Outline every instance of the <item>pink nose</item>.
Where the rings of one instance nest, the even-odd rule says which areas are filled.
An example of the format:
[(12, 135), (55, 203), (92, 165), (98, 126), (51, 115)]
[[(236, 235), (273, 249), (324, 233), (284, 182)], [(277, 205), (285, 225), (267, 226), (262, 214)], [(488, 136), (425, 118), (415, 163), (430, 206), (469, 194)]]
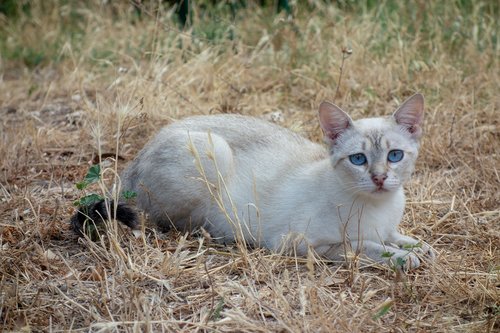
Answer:
[(385, 174), (381, 174), (379, 175), (374, 175), (372, 176), (372, 180), (376, 186), (382, 187), (384, 185), (384, 181), (387, 179), (387, 175)]

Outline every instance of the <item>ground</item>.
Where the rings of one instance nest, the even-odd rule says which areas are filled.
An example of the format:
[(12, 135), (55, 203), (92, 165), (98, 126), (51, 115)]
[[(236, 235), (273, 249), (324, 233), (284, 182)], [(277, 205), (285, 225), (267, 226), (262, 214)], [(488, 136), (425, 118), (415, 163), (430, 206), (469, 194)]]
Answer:
[[(500, 130), (498, 6), (489, 1), (433, 2), (402, 5), (392, 1), (358, 3), (311, 1), (294, 6), (293, 17), (250, 1), (233, 13), (221, 2), (213, 6), (202, 0), (192, 13), (192, 25), (181, 28), (175, 23), (175, 12), (167, 7), (156, 10), (156, 2), (145, 2), (141, 16), (126, 2), (114, 4), (96, 1), (78, 3), (51, 1), (44, 5), (36, 3), (0, 18), (0, 324), (3, 331), (65, 331), (364, 332), (493, 332), (500, 329)], [(265, 250), (215, 244), (207, 234), (161, 233), (144, 219), (143, 232), (137, 236), (113, 223), (98, 241), (79, 238), (70, 230), (69, 219), (75, 211), (74, 202), (91, 193), (103, 195), (112, 189), (116, 176), (161, 126), (193, 114), (238, 113), (269, 119), (320, 143), (322, 135), (317, 119), (317, 107), (322, 100), (334, 101), (355, 118), (390, 114), (407, 97), (418, 91), (426, 97), (425, 132), (415, 174), (406, 188), (407, 205), (401, 229), (406, 234), (428, 241), (438, 253), (436, 260), (406, 274), (379, 264), (361, 268), (358, 258), (350, 257), (341, 263), (328, 262), (311, 253), (307, 258), (277, 255)], [(101, 162), (102, 180), (82, 190), (76, 189), (93, 164)]]

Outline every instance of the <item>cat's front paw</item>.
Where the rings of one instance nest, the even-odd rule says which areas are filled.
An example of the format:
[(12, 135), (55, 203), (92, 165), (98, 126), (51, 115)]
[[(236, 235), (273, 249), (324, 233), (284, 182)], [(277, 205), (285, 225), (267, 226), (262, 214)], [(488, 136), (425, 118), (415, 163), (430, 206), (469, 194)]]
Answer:
[(428, 244), (424, 242), (420, 242), (420, 247), (414, 248), (414, 252), (421, 257), (429, 261), (434, 261), (436, 257), (436, 253), (434, 249)]
[(390, 243), (397, 245), (400, 249), (405, 250), (417, 256), (421, 260), (429, 261), (433, 261), (436, 257), (436, 253), (434, 249), (430, 245), (425, 242), (417, 240), (411, 237), (405, 236), (398, 233), (394, 233), (390, 239)]
[[(396, 253), (391, 253), (390, 257), (388, 256), (388, 262), (389, 266), (395, 269), (404, 271), (405, 272), (418, 268), (421, 264), (421, 260), (416, 254), (412, 252), (407, 252), (399, 251)], [(385, 254), (384, 253), (383, 257), (388, 255)]]
[(400, 251), (393, 255), (389, 260), (391, 266), (401, 270), (406, 271), (412, 270), (419, 267), (423, 261), (432, 261), (436, 258), (436, 254), (430, 245), (424, 242), (420, 242), (412, 245), (406, 244), (401, 246)]
[(407, 250), (412, 253), (419, 257), (419, 259), (427, 261), (434, 261), (436, 257), (436, 254), (434, 249), (428, 244), (424, 242), (418, 242), (414, 244), (403, 244), (401, 247), (402, 249)]

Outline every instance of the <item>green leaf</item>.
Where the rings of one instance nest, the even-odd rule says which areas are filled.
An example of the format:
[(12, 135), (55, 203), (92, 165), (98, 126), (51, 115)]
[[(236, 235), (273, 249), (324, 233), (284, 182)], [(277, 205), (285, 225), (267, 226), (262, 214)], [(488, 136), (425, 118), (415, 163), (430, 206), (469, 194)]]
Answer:
[(100, 201), (104, 198), (103, 197), (99, 195), (95, 194), (91, 194), (83, 197), (79, 200), (79, 205), (82, 206), (88, 206)]
[(411, 250), (415, 248), (420, 248), (422, 247), (422, 243), (418, 242), (420, 243), (412, 244), (404, 244), (403, 247), (404, 249)]
[(79, 205), (80, 207), (80, 200), (75, 200), (73, 203), (73, 205), (78, 207)]
[(379, 310), (373, 317), (374, 320), (381, 318), (383, 316), (388, 313), (394, 303), (394, 301), (390, 300), (386, 300), (382, 305)]
[(76, 183), (76, 188), (80, 190), (81, 190), (85, 189), (88, 185), (89, 184), (85, 181), (81, 181), (81, 182)]
[(88, 236), (90, 240), (95, 241), (99, 240), (100, 238), (99, 229), (94, 223), (94, 222), (87, 219), (85, 222), (83, 232)]
[(394, 255), (396, 254), (393, 252), (386, 251), (388, 252), (383, 252), (381, 256), (383, 258), (390, 258)]
[(84, 179), (84, 182), (88, 183), (86, 184), (91, 184), (96, 182), (100, 180), (101, 172), (100, 166), (101, 165), (97, 164), (90, 167), (88, 172)]
[(126, 200), (131, 199), (132, 199), (136, 197), (137, 197), (137, 193), (136, 192), (127, 190), (122, 193), (123, 198), (128, 199)]
[(402, 258), (398, 257), (396, 260), (396, 266), (400, 267), (404, 267), (406, 263), (406, 260)]
[(217, 321), (221, 318), (221, 311), (223, 310), (225, 303), (225, 302), (224, 298), (221, 298), (214, 309), (211, 317), (212, 320)]

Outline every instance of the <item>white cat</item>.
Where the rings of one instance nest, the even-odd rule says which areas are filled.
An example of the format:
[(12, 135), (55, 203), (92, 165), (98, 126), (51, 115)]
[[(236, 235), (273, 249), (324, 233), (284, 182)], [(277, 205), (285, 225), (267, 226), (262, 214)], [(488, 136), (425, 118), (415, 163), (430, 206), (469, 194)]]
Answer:
[[(162, 129), (151, 142), (147, 144), (122, 175), (122, 189), (137, 192), (137, 206), (143, 210), (160, 226), (189, 230), (201, 226), (219, 241), (242, 240), (251, 245), (264, 247), (277, 251), (293, 245), (298, 255), (306, 255), (309, 246), (324, 257), (336, 260), (341, 259), (347, 249), (377, 261), (397, 262), (408, 269), (418, 267), (422, 257), (435, 258), (430, 246), (398, 232), (397, 228), (402, 218), (405, 204), (403, 185), (410, 177), (417, 157), (422, 128), (424, 99), (422, 95), (416, 94), (403, 103), (391, 117), (369, 118), (354, 121), (336, 105), (324, 101), (319, 108), (319, 119), (328, 147), (314, 143), (286, 129), (259, 119), (237, 115), (196, 116), (179, 121)], [(121, 214), (119, 205), (117, 218), (134, 227), (133, 214)]]

